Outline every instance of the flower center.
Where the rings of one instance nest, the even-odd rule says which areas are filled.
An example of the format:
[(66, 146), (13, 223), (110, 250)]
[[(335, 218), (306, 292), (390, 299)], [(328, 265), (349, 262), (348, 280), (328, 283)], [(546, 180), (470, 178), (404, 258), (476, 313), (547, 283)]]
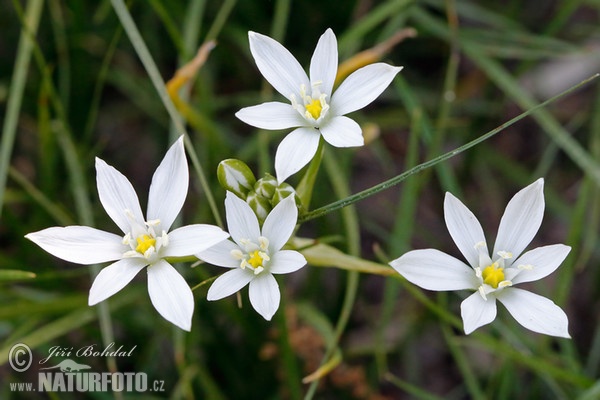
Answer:
[(148, 235), (144, 234), (144, 235), (139, 236), (136, 240), (138, 244), (135, 250), (140, 253), (142, 254), (146, 253), (146, 252), (149, 248), (154, 246), (157, 240), (153, 238)]
[(498, 288), (499, 283), (505, 280), (504, 269), (499, 267), (497, 263), (493, 263), (485, 268), (482, 273), (483, 283), (490, 285), (494, 288)]
[(319, 118), (323, 107), (322, 106), (320, 100), (311, 100), (313, 101), (305, 106), (306, 110), (315, 120)]
[[(156, 234), (155, 229), (159, 227), (161, 221), (157, 220), (144, 222), (144, 226), (132, 220), (132, 232), (126, 234), (123, 238), (122, 243), (125, 245), (130, 246), (131, 249), (123, 254), (124, 257), (143, 257), (151, 262), (156, 261), (159, 257), (159, 251), (164, 247), (168, 246), (169, 242), (168, 234), (163, 230), (160, 236)], [(135, 240), (131, 237), (134, 236)]]
[(260, 251), (257, 250), (249, 254), (250, 258), (246, 261), (255, 269), (259, 267), (262, 267), (264, 260), (262, 256)]
[(319, 87), (322, 82), (318, 81), (312, 84), (312, 90), (309, 96), (307, 89), (303, 83), (300, 87), (300, 101), (297, 99), (295, 94), (291, 94), (290, 97), (292, 103), (292, 107), (296, 110), (308, 121), (314, 124), (315, 123), (326, 115), (329, 109), (329, 106), (326, 101), (327, 94), (319, 92)]
[(245, 269), (246, 267), (251, 268), (255, 275), (257, 275), (265, 270), (270, 259), (268, 251), (269, 242), (267, 238), (260, 236), (257, 244), (248, 239), (242, 240), (240, 248), (233, 249), (231, 252), (231, 256), (235, 259), (240, 260), (240, 268)]

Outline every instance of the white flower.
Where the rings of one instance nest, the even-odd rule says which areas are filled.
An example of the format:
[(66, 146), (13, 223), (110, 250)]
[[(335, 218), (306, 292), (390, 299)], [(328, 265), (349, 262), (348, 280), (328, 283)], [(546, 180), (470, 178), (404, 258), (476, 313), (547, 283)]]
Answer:
[(450, 193), (446, 193), (444, 208), (445, 221), (452, 238), (470, 266), (451, 256), (434, 249), (410, 251), (389, 264), (411, 282), (425, 289), (439, 291), (471, 289), (476, 291), (461, 303), (461, 313), (466, 335), (496, 318), (496, 299), (503, 303), (513, 317), (524, 327), (536, 332), (554, 336), (569, 338), (567, 317), (563, 310), (547, 298), (513, 287), (517, 284), (541, 279), (556, 270), (568, 254), (571, 247), (561, 244), (540, 247), (521, 254), (531, 241), (540, 227), (544, 212), (543, 179), (539, 179), (515, 195), (508, 204), (501, 220), (491, 258), (481, 225), (469, 209)]
[(153, 176), (149, 193), (147, 213), (144, 219), (136, 192), (126, 177), (100, 159), (96, 157), (97, 183), (100, 201), (107, 213), (124, 234), (119, 235), (84, 226), (51, 227), (25, 236), (46, 251), (69, 262), (87, 265), (118, 260), (100, 271), (92, 285), (89, 296), (89, 305), (94, 305), (117, 293), (133, 279), (141, 269), (147, 266), (149, 296), (156, 310), (167, 320), (185, 330), (190, 331), (194, 304), (192, 291), (182, 276), (163, 258), (190, 256), (227, 238), (228, 234), (216, 226), (200, 224), (184, 226), (168, 232), (182, 207), (188, 190), (188, 167), (181, 136), (169, 150)]
[(249, 284), (249, 298), (254, 309), (266, 319), (270, 320), (279, 307), (280, 294), (277, 282), (273, 275), (295, 272), (306, 264), (306, 259), (299, 252), (291, 250), (281, 250), (293, 233), (297, 220), (297, 211), (294, 196), (289, 196), (276, 205), (266, 218), (261, 230), (257, 217), (248, 204), (228, 191), (225, 202), (227, 222), (232, 240), (226, 240), (195, 255), (201, 259), (211, 264), (232, 269), (216, 279), (209, 289), (207, 296), (207, 300), (218, 300), (233, 294)]
[(336, 36), (330, 28), (320, 38), (311, 59), (309, 78), (295, 57), (282, 45), (270, 37), (253, 32), (249, 32), (250, 49), (258, 68), (266, 80), (281, 94), (288, 99), (291, 103), (271, 102), (241, 109), (236, 115), (239, 119), (255, 127), (271, 130), (293, 128), (297, 128), (284, 138), (277, 150), (275, 160), (275, 167), (278, 180), (282, 182), (305, 166), (315, 155), (321, 134), (327, 142), (336, 147), (349, 147), (360, 146), (364, 143), (360, 126), (353, 120), (343, 115), (363, 108), (369, 104), (384, 91), (401, 68), (382, 63), (371, 64), (354, 72), (332, 93), (338, 65), (338, 57)]

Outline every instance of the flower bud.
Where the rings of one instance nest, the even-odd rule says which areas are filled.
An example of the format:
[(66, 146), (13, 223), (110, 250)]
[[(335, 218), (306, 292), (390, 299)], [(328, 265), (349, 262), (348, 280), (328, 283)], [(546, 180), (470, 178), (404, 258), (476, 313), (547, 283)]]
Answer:
[(227, 159), (220, 162), (217, 169), (217, 177), (222, 187), (227, 190), (232, 192), (242, 199), (246, 199), (248, 192), (252, 189), (256, 182), (256, 178), (248, 166), (242, 161), (235, 159)]
[(277, 187), (273, 196), (271, 200), (271, 205), (274, 207), (282, 200), (291, 195), (295, 196), (296, 204), (299, 204), (299, 199), (296, 195), (294, 188), (290, 185), (284, 182)]
[(247, 193), (246, 203), (250, 206), (257, 216), (258, 220), (262, 224), (271, 210), (272, 208), (270, 203), (268, 199), (264, 197), (259, 195), (255, 191), (251, 191)]
[(270, 174), (266, 174), (263, 178), (259, 179), (254, 186), (254, 189), (257, 194), (265, 198), (270, 199), (272, 198), (278, 185), (277, 179)]

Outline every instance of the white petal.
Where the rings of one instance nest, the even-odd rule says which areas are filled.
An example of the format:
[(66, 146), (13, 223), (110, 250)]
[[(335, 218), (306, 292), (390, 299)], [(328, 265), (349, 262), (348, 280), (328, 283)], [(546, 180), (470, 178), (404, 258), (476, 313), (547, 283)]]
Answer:
[(164, 260), (160, 260), (147, 268), (148, 275), (148, 289), (151, 301), (155, 308), (163, 318), (184, 330), (191, 331), (191, 323), (194, 306), (194, 298), (191, 289), (185, 280), (174, 267)]
[(225, 202), (226, 216), (230, 235), (238, 245), (243, 246), (242, 241), (247, 240), (257, 241), (260, 235), (260, 230), (258, 220), (256, 216), (248, 204), (231, 192), (227, 192)]
[(96, 304), (115, 294), (127, 285), (138, 273), (142, 269), (147, 265), (147, 261), (143, 258), (124, 258), (102, 269), (95, 278), (90, 289), (88, 304), (91, 306)]
[(160, 220), (160, 227), (167, 232), (182, 208), (185, 199), (187, 195), (189, 179), (188, 165), (184, 149), (183, 136), (181, 136), (171, 147), (154, 173), (150, 187), (148, 202), (147, 216), (148, 220)]
[(234, 115), (245, 123), (258, 128), (271, 130), (284, 129), (301, 126), (306, 124), (306, 120), (289, 104), (278, 102), (268, 102), (259, 105), (243, 108)]
[(209, 301), (218, 300), (231, 295), (240, 290), (255, 278), (253, 272), (248, 268), (244, 270), (237, 268), (226, 272), (217, 278), (210, 287), (207, 294), (207, 298)]
[(412, 283), (429, 290), (442, 291), (470, 289), (475, 289), (478, 284), (474, 270), (459, 260), (438, 250), (432, 249), (423, 249), (410, 251), (389, 263), (394, 269)]
[(210, 264), (222, 267), (232, 268), (236, 268), (240, 266), (240, 261), (231, 256), (231, 251), (240, 249), (238, 245), (230, 240), (225, 240), (213, 246), (194, 255), (204, 261)]
[(270, 37), (251, 31), (249, 35), (250, 49), (258, 68), (266, 80), (280, 93), (289, 100), (291, 94), (295, 94), (299, 98), (300, 85), (304, 84), (308, 88), (310, 88), (310, 83), (305, 72), (294, 56), (282, 45)]
[(265, 319), (270, 321), (272, 317), (278, 309), (280, 301), (280, 294), (277, 282), (271, 273), (261, 273), (252, 280), (249, 285), (249, 299), (254, 309)]
[(330, 102), (331, 110), (336, 115), (343, 115), (355, 111), (364, 107), (369, 104), (379, 96), (389, 85), (395, 76), (403, 67), (396, 67), (383, 63), (374, 63), (361, 68), (354, 72), (344, 80), (333, 94)]
[(64, 260), (75, 263), (87, 265), (117, 260), (121, 258), (124, 252), (130, 249), (122, 244), (122, 237), (117, 235), (86, 226), (69, 226), (67, 227), (52, 227), (40, 231), (27, 234), (25, 237), (35, 243), (49, 253)]
[(319, 128), (320, 131), (326, 141), (334, 147), (355, 147), (364, 145), (364, 140), (361, 127), (353, 120), (344, 116), (336, 116), (331, 119), (324, 125)]
[(480, 267), (479, 256), (479, 250), (474, 246), (480, 243), (484, 248), (480, 250), (489, 256), (483, 230), (479, 222), (473, 213), (458, 199), (450, 193), (446, 192), (444, 203), (444, 216), (447, 227), (453, 240), (469, 264), (474, 267)]
[(524, 327), (535, 332), (559, 337), (570, 338), (568, 331), (568, 319), (564, 311), (553, 302), (546, 298), (524, 290), (510, 287), (497, 293), (498, 300), (503, 303), (513, 317)]
[(275, 161), (275, 167), (277, 178), (280, 183), (284, 181), (290, 176), (297, 172), (310, 162), (317, 150), (320, 137), (319, 130), (311, 128), (298, 128), (286, 136), (279, 145), (276, 152)]
[(295, 196), (290, 195), (276, 205), (266, 218), (262, 230), (262, 236), (263, 236), (269, 239), (269, 247), (270, 251), (275, 252), (280, 250), (290, 238), (295, 228), (297, 221), (298, 212), (295, 201)]
[(321, 93), (325, 93), (329, 96), (331, 95), (337, 71), (338, 63), (338, 56), (337, 41), (334, 32), (329, 28), (325, 32), (320, 38), (311, 59), (310, 68), (310, 77), (311, 83), (321, 82), (319, 88)]
[(524, 269), (512, 280), (513, 284), (535, 281), (545, 277), (554, 272), (569, 254), (571, 247), (561, 244), (556, 244), (547, 246), (540, 247), (527, 252), (520, 257), (513, 263), (513, 267), (520, 267), (518, 265), (531, 266), (531, 269)]
[(465, 299), (461, 304), (461, 313), (465, 334), (469, 334), (481, 326), (491, 323), (495, 318), (497, 314), (496, 300), (492, 295), (488, 295), (487, 301), (483, 299), (479, 292), (475, 292)]
[(282, 250), (272, 255), (269, 266), (269, 272), (273, 274), (282, 274), (291, 273), (296, 271), (305, 266), (307, 262), (304, 256), (300, 253), (296, 251), (290, 250)]
[(216, 226), (205, 224), (194, 224), (177, 228), (168, 234), (169, 242), (168, 246), (164, 248), (160, 255), (163, 257), (181, 257), (193, 255), (210, 247), (228, 238), (229, 234), (225, 232)]
[(499, 251), (508, 251), (512, 253), (514, 257), (518, 257), (531, 241), (537, 232), (541, 224), (545, 207), (543, 191), (544, 180), (541, 178), (530, 185), (521, 190), (510, 200), (502, 217), (499, 228), (494, 249), (494, 255)]
[(110, 217), (124, 233), (129, 233), (131, 229), (131, 222), (126, 211), (130, 213), (138, 224), (143, 224), (145, 220), (142, 213), (137, 195), (128, 179), (122, 174), (99, 158), (96, 159), (97, 183), (99, 198), (105, 210)]

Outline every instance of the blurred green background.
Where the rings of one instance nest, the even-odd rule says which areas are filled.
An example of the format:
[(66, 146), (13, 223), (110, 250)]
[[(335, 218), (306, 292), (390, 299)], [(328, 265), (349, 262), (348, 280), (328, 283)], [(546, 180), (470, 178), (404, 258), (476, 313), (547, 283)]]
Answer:
[[(444, 191), (451, 191), (476, 214), (491, 244), (506, 203), (516, 191), (540, 177), (545, 177), (546, 212), (542, 227), (530, 247), (561, 242), (573, 247), (570, 256), (554, 274), (528, 288), (557, 302), (569, 315), (571, 340), (557, 340), (526, 331), (501, 307), (496, 321), (467, 337), (447, 320), (459, 316), (459, 303), (466, 293), (437, 294), (420, 290), (399, 279), (311, 266), (279, 280), (283, 301), (273, 321), (267, 323), (250, 307), (244, 290), (241, 309), (235, 297), (208, 304), (205, 285), (194, 290), (196, 302), (192, 333), (182, 333), (160, 317), (149, 302), (144, 273), (100, 308), (86, 306), (92, 268), (63, 262), (23, 238), (26, 233), (57, 225), (83, 224), (117, 232), (98, 201), (93, 158), (99, 156), (131, 179), (144, 208), (151, 175), (178, 133), (112, 4), (119, 1), (0, 1), (0, 113), (3, 123), (0, 179), (2, 194), (0, 269), (35, 272), (34, 279), (18, 273), (0, 275), (0, 398), (47, 398), (45, 393), (12, 393), (8, 383), (37, 381), (37, 368), (23, 374), (11, 370), (7, 356), (12, 345), (20, 341), (32, 347), (35, 361), (47, 356), (51, 346), (78, 348), (112, 341), (134, 351), (133, 356), (110, 361), (100, 357), (77, 358), (98, 373), (111, 370), (143, 372), (165, 383), (166, 392), (144, 396), (211, 399), (433, 399), (600, 399), (599, 233), (600, 205), (600, 87), (596, 81), (524, 119), (481, 144), (368, 199), (300, 226), (299, 236), (325, 239), (342, 251), (384, 264), (411, 249), (432, 247), (460, 257), (445, 227), (442, 208)], [(181, 92), (193, 112), (185, 124), (222, 217), (224, 193), (215, 177), (218, 161), (237, 157), (250, 165), (257, 176), (273, 172), (273, 151), (286, 132), (260, 132), (233, 117), (240, 108), (279, 97), (263, 79), (249, 54), (247, 32), (251, 30), (270, 35), (283, 43), (307, 69), (317, 39), (330, 26), (337, 35), (341, 62), (409, 27), (418, 34), (395, 45), (381, 60), (405, 68), (376, 102), (353, 115), (369, 136), (368, 145), (357, 149), (327, 148), (311, 204), (314, 209), (371, 186), (474, 139), (549, 98), (600, 71), (600, 3), (596, 1), (452, 1), (364, 0), (337, 2), (234, 0), (127, 1), (131, 15), (164, 81), (193, 57), (202, 42), (215, 38), (217, 45), (196, 77)], [(204, 188), (192, 169), (190, 190), (181, 218), (181, 223), (215, 223)], [(29, 66), (22, 61), (23, 20), (40, 12)], [(318, 368), (328, 347), (339, 357), (337, 368), (312, 386), (301, 380)], [(191, 287), (223, 271), (208, 265), (178, 267)], [(21, 108), (8, 105), (18, 90), (23, 96)], [(94, 393), (85, 398), (121, 398), (120, 394)], [(339, 346), (331, 345), (336, 324), (339, 328)], [(81, 394), (58, 393), (56, 398), (81, 398)], [(297, 185), (300, 174), (288, 180)]]

